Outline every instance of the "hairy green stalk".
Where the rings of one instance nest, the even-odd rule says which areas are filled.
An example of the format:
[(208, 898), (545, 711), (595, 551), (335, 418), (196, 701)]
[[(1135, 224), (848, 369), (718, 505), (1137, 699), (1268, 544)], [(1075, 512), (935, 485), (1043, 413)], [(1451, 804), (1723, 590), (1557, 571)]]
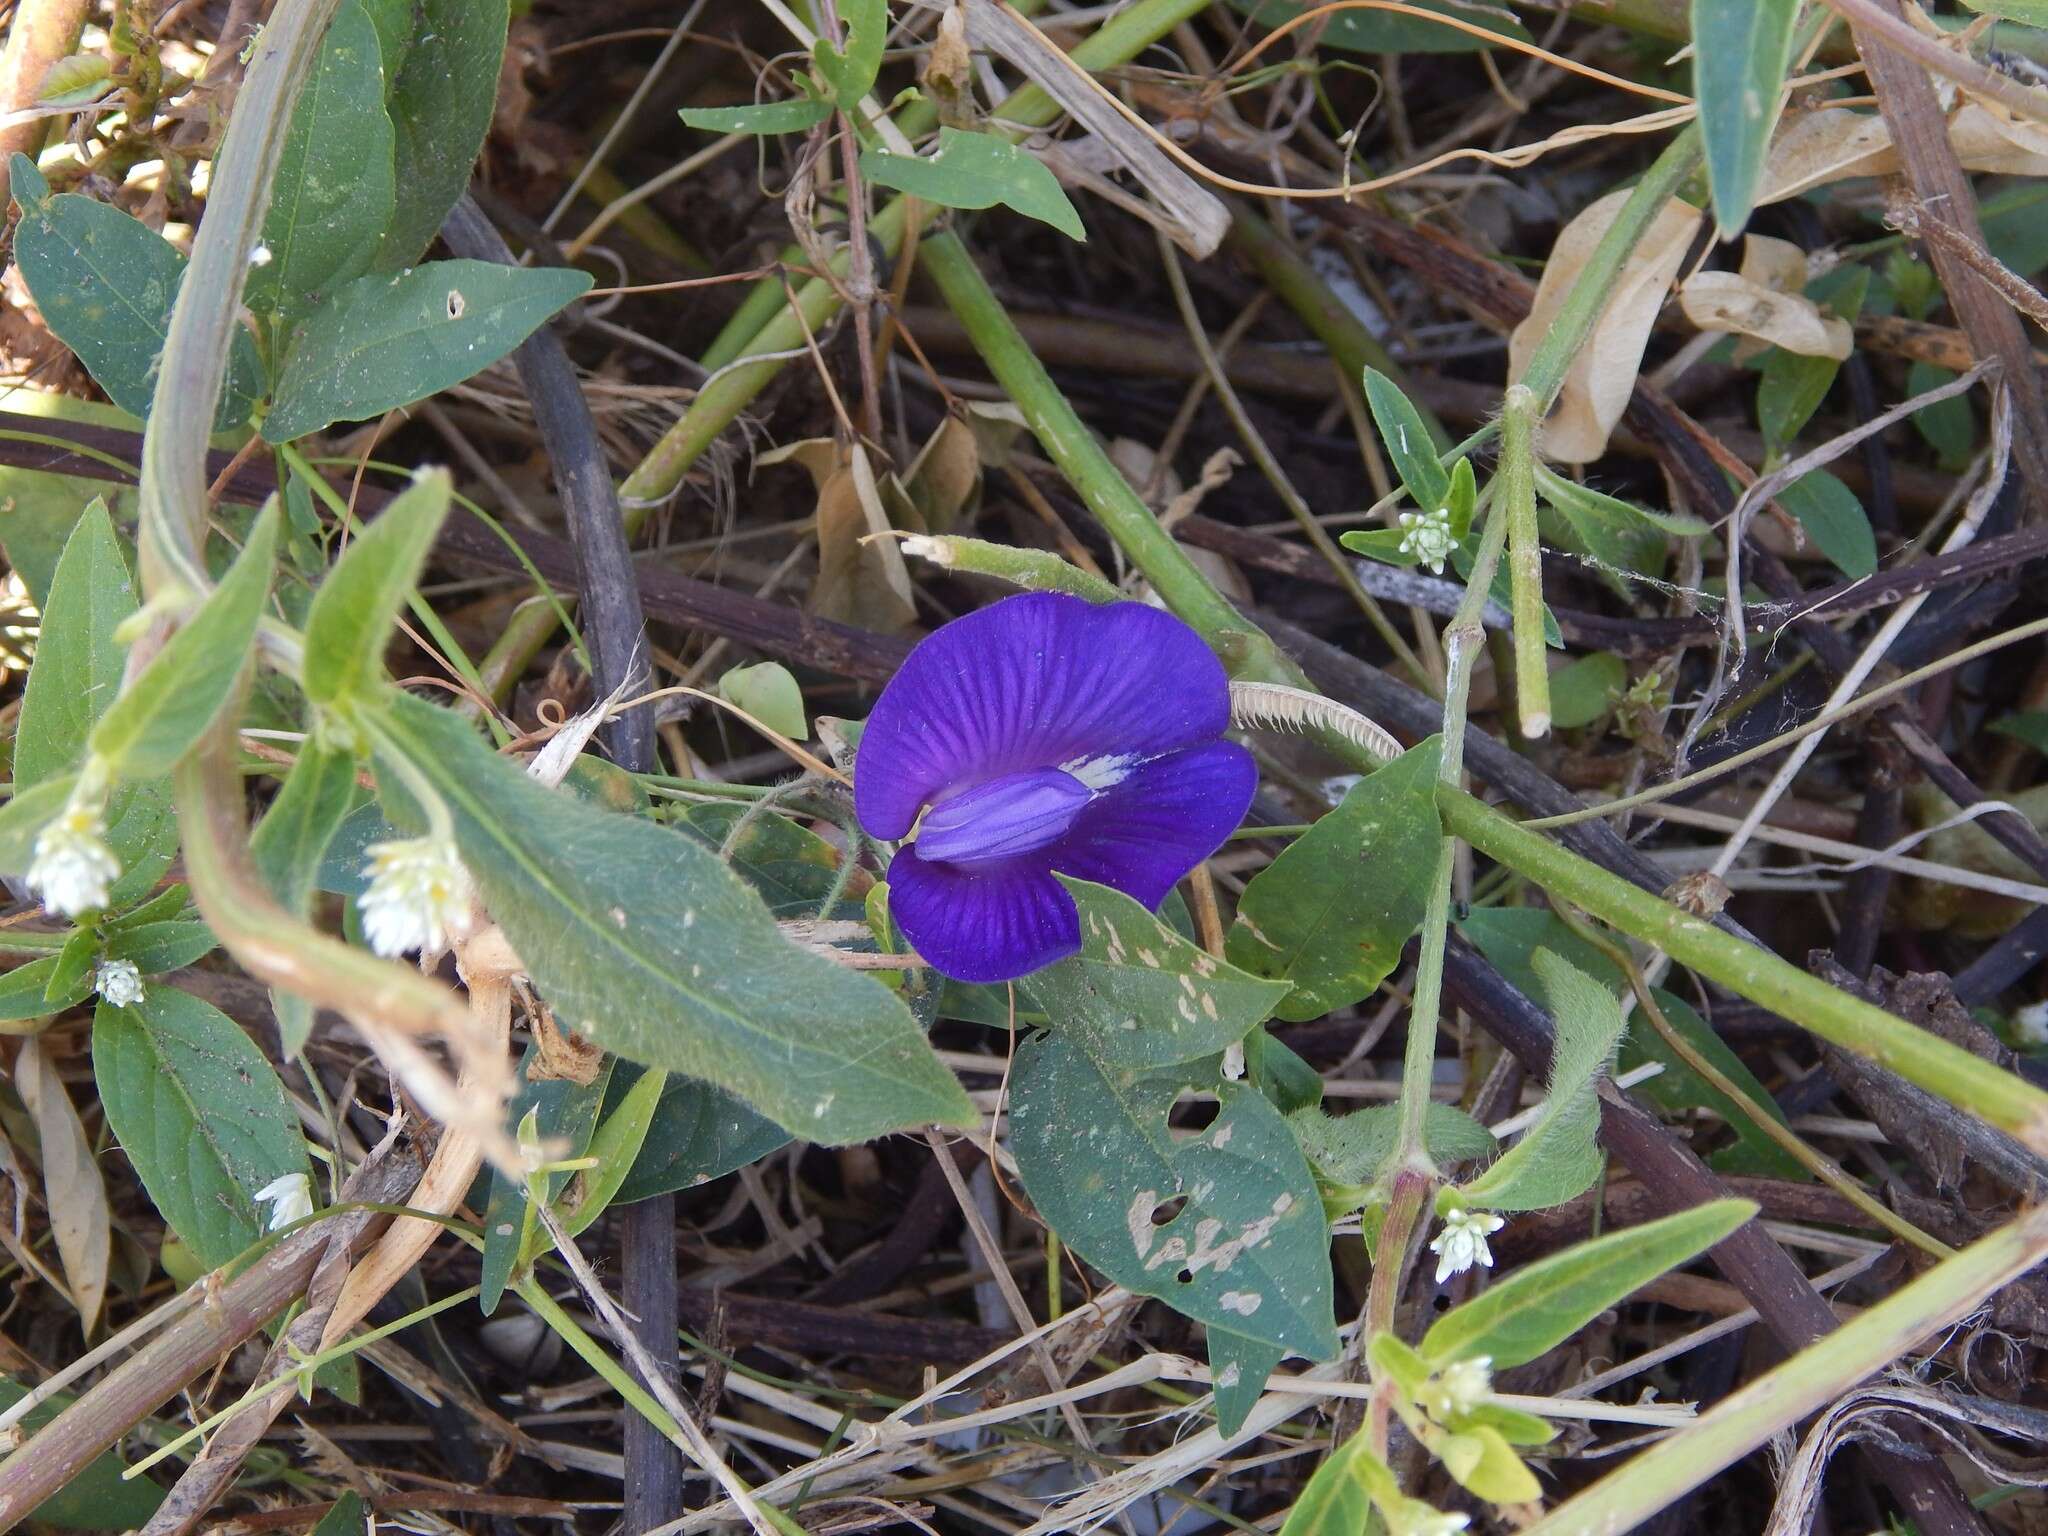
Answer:
[(1533, 393), (1523, 384), (1510, 385), (1504, 401), (1496, 499), (1499, 517), (1506, 523), (1511, 591), (1515, 691), (1520, 734), (1534, 740), (1549, 734), (1551, 716), (1547, 645), (1543, 620), (1542, 565), (1535, 492), (1535, 429), (1538, 414)]

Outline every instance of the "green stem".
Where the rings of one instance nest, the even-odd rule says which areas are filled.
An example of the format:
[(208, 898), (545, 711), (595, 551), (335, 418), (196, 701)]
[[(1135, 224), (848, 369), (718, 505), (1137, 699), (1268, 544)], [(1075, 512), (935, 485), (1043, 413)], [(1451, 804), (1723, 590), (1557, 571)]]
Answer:
[(982, 276), (957, 236), (949, 231), (924, 238), (919, 258), (1009, 399), (1020, 409), (1035, 437), (1094, 514), (1171, 609), (1222, 652), (1237, 651), (1234, 676), (1303, 686), (1301, 674), (1221, 596), (1136, 493), (1043, 367)]
[(1511, 590), (1515, 693), (1521, 735), (1532, 740), (1548, 735), (1551, 717), (1547, 649), (1543, 620), (1542, 566), (1535, 495), (1535, 395), (1519, 383), (1506, 391), (1502, 421), (1502, 447), (1498, 466), (1499, 514), (1506, 520)]
[(1719, 1403), (1697, 1422), (1652, 1447), (1523, 1531), (1522, 1536), (1564, 1536), (1568, 1533), (1629, 1530), (1679, 1502), (1687, 1493), (1830, 1402), (1937, 1331), (1957, 1321), (2048, 1253), (2048, 1208), (2036, 1207), (1829, 1333), (1768, 1374)]
[(2005, 1131), (2036, 1150), (2048, 1150), (2048, 1095), (2023, 1079), (1800, 970), (1770, 952), (1727, 933), (1557, 845), (1447, 783), (1436, 795), (1445, 827), (1488, 856), (1612, 926), (1655, 947), (1703, 977), (1765, 1007), (1823, 1039), (1866, 1058)]

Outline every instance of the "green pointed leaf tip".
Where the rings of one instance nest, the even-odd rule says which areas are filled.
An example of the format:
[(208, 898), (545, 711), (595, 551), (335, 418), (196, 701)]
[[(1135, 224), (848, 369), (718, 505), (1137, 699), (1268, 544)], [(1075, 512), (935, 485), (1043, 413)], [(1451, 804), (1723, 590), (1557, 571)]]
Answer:
[(376, 258), (377, 268), (390, 272), (416, 262), (468, 186), (493, 116), (508, 36), (512, 0), (372, 0), (368, 8), (377, 27), (388, 84), (388, 109), (394, 131), (395, 209)]
[(1554, 1044), (1547, 1099), (1527, 1132), (1483, 1174), (1461, 1189), (1444, 1191), (1440, 1198), (1461, 1206), (1508, 1211), (1538, 1209), (1561, 1204), (1585, 1192), (1598, 1177), (1602, 1162), (1597, 1142), (1599, 1112), (1596, 1088), (1626, 1027), (1619, 1005), (1605, 986), (1548, 949), (1538, 949), (1532, 958), (1554, 1023)]
[(384, 675), (383, 659), (400, 612), (413, 588), (448, 511), (453, 483), (445, 470), (436, 469), (418, 476), (367, 529), (354, 538), (318, 588), (307, 622), (302, 688), (315, 705), (331, 705), (380, 685)]
[(394, 129), (385, 105), (386, 77), (378, 31), (361, 0), (344, 0), (328, 29), (312, 74), (293, 109), (261, 234), (261, 245), (269, 258), (250, 267), (243, 300), (254, 312), (296, 314), (314, 306), (338, 284), (368, 269), (395, 211)]
[(169, 986), (151, 986), (141, 1001), (126, 1009), (100, 1003), (93, 1022), (93, 1072), (109, 1123), (159, 1212), (208, 1269), (227, 1263), (260, 1238), (264, 1223), (254, 1193), (283, 1175), (310, 1172), (304, 1141), (277, 1073), (241, 1028), (209, 1004)]
[(1439, 461), (1437, 445), (1421, 415), (1397, 384), (1370, 366), (1363, 371), (1364, 391), (1382, 442), (1412, 500), (1425, 512), (1437, 512), (1448, 504), (1451, 488), (1450, 476)]
[(1815, 547), (1846, 576), (1856, 580), (1875, 573), (1878, 555), (1874, 531), (1857, 495), (1842, 480), (1825, 470), (1814, 470), (1778, 492), (1778, 502), (1792, 514)]
[(413, 402), (468, 379), (512, 351), (538, 327), (593, 285), (590, 274), (568, 268), (519, 268), (466, 259), (431, 262), (390, 275), (370, 274), (342, 285), (294, 334), (262, 432), (267, 442), (286, 443), (342, 420), (362, 420)]
[[(1327, 1228), (1312, 1176), (1287, 1124), (1270, 1102), (1250, 1085), (1221, 1081), (1214, 1060), (1147, 1072), (1112, 1067), (1091, 1055), (1087, 1032), (1054, 1029), (1019, 1046), (1012, 1080), (1011, 1131), (1021, 1181), (1040, 1214), (1064, 1242), (1110, 1279), (1141, 1295), (1157, 1297), (1197, 1321), (1311, 1358), (1330, 1358), (1337, 1346)], [(1218, 1117), (1198, 1135), (1187, 1136), (1169, 1126), (1169, 1109), (1187, 1086), (1216, 1092)]]
[(1042, 161), (995, 134), (941, 128), (938, 146), (928, 157), (896, 154), (876, 147), (862, 152), (859, 168), (868, 180), (943, 206), (964, 209), (984, 209), (1000, 203), (1025, 216), (1050, 224), (1076, 241), (1086, 241), (1086, 232), (1078, 213), (1050, 169)]
[(106, 711), (92, 732), (90, 749), (103, 758), (115, 779), (146, 779), (168, 774), (208, 729), (233, 696), (249, 655), (273, 575), (280, 518), (278, 500), (273, 496), (259, 516), (240, 555), (216, 589)]
[(1799, 0), (1691, 0), (1694, 86), (1712, 200), (1720, 238), (1731, 239), (1743, 230), (1753, 209), (1772, 135), (1779, 117), (1787, 69), (1791, 59)]
[(1353, 785), (1342, 801), (1249, 882), (1226, 940), (1226, 958), (1250, 974), (1291, 982), (1294, 988), (1275, 1009), (1287, 1021), (1307, 1021), (1370, 996), (1397, 964), (1402, 948), (1422, 920), (1441, 834), (1434, 798), (1441, 741), (1432, 737)]
[(1029, 1000), (1058, 1028), (1086, 1032), (1088, 1050), (1100, 1060), (1121, 1068), (1156, 1068), (1213, 1055), (1241, 1039), (1267, 1017), (1289, 990), (1287, 983), (1259, 979), (1207, 954), (1122, 892), (1063, 875), (1060, 880), (1074, 898), (1081, 920), (1082, 953), (1039, 971), (1023, 984)]
[(720, 134), (739, 132), (761, 135), (775, 135), (805, 131), (828, 118), (833, 110), (829, 104), (805, 99), (791, 100), (725, 107), (680, 109), (679, 117), (686, 126)]
[(384, 696), (374, 722), (387, 806), (403, 776), (389, 769), (390, 754), (400, 751), (448, 805), (464, 861), (532, 977), (566, 1026), (632, 1060), (681, 1072), (725, 1087), (799, 1136), (838, 1145), (932, 1122), (966, 1126), (979, 1122), (966, 1096), (889, 988), (784, 939), (759, 897), (706, 846), (658, 823), (597, 808), (565, 792), (547, 789), (489, 750), (464, 721), (394, 691)]
[[(47, 181), (29, 158), (17, 152), (10, 159), (10, 188), (22, 214), (15, 233), (14, 258), (47, 326), (76, 356), (117, 407), (140, 419), (149, 411), (172, 308), (186, 268), (186, 258), (162, 236), (123, 211), (80, 194), (51, 194)], [(227, 380), (212, 425), (221, 431), (247, 420), (261, 391), (262, 370), (251, 338), (239, 329), (234, 335)]]
[(1529, 1362), (1565, 1341), (1603, 1311), (1658, 1276), (1700, 1255), (1758, 1212), (1754, 1201), (1718, 1200), (1652, 1222), (1607, 1234), (1518, 1270), (1437, 1320), (1423, 1337), (1418, 1351), (1436, 1368), (1460, 1359), (1488, 1356), (1495, 1371)]

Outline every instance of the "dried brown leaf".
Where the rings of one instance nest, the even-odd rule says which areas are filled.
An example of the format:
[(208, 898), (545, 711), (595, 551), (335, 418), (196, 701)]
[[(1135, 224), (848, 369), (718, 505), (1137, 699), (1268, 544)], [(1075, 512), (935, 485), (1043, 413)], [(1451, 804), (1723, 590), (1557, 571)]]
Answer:
[(15, 1085), (35, 1122), (40, 1143), (44, 1198), (59, 1259), (85, 1334), (90, 1337), (96, 1328), (106, 1293), (111, 1249), (111, 1221), (107, 1193), (85, 1129), (39, 1035), (25, 1038), (16, 1062)]

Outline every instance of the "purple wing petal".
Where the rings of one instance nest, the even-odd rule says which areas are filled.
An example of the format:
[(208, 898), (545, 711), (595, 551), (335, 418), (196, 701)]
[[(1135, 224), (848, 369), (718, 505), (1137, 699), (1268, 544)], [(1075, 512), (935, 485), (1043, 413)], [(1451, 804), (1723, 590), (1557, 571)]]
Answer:
[(1078, 914), (1071, 898), (1047, 870), (1043, 854), (1003, 862), (966, 866), (922, 861), (913, 844), (896, 852), (889, 869), (889, 909), (893, 920), (918, 954), (943, 974), (962, 982), (987, 983), (1016, 979), (1079, 950)]
[(1067, 836), (1050, 848), (1052, 867), (1059, 872), (1117, 888), (1151, 909), (1157, 906), (1179, 880), (1220, 846), (1242, 819), (1256, 790), (1257, 770), (1252, 754), (1234, 743), (1216, 742), (1152, 760), (1097, 798), (1080, 814)]
[(1002, 775), (1104, 756), (1154, 756), (1217, 738), (1229, 725), (1228, 684), (1221, 664), (1191, 628), (1164, 611), (1131, 602), (1098, 606), (1062, 594), (1034, 593), (1010, 597), (940, 628), (920, 643), (884, 690), (863, 731), (856, 777), (856, 808), (863, 827), (878, 839), (899, 839), (909, 831), (922, 807), (944, 795)]

